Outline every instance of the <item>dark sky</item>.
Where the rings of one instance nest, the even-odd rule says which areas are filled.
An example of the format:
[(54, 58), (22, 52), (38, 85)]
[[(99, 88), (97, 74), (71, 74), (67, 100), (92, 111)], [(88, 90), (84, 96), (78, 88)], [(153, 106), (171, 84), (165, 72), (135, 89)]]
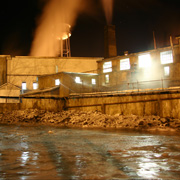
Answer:
[[(122, 55), (124, 51), (128, 51), (131, 53), (153, 49), (153, 31), (155, 31), (156, 38), (158, 47), (169, 46), (169, 38), (172, 34), (174, 44), (177, 43), (175, 36), (180, 34), (180, 0), (114, 0), (114, 7), (112, 24), (116, 25), (116, 30), (118, 55)], [(0, 1), (0, 54), (9, 54), (13, 56), (18, 55), (27, 55), (29, 54), (34, 32), (35, 32), (37, 17), (40, 16), (42, 9), (42, 4), (37, 0), (7, 0), (5, 1)], [(76, 26), (72, 29), (71, 44), (72, 56), (101, 57), (104, 55), (104, 33), (104, 26), (106, 23), (104, 12), (101, 6), (100, 0), (83, 0), (86, 1), (91, 1), (91, 5), (86, 13), (81, 13), (77, 20)]]

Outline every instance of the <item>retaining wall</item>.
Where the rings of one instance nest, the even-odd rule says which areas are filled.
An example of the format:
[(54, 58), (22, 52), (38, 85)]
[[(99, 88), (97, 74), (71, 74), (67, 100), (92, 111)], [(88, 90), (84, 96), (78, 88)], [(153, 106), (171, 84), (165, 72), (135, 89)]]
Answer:
[(112, 115), (118, 114), (126, 115), (133, 114), (142, 116), (147, 115), (158, 115), (162, 117), (167, 117), (167, 116), (176, 118), (180, 118), (180, 92), (176, 91), (171, 92), (169, 91), (166, 92), (164, 91), (160, 92), (138, 93), (130, 94), (114, 95), (110, 95), (99, 97), (77, 97), (69, 98), (66, 103), (66, 108), (68, 109), (89, 110), (100, 110), (104, 113)]
[(48, 97), (50, 98), (36, 97), (25, 97), (21, 98), (21, 103), (17, 104), (0, 104), (0, 112), (15, 110), (22, 109), (38, 109), (52, 111), (56, 111), (54, 112), (60, 111), (64, 109), (69, 110), (73, 109), (86, 111), (95, 110), (101, 111), (104, 113), (112, 115), (118, 114), (127, 115), (133, 114), (142, 116), (147, 115), (157, 115), (161, 117), (167, 117), (180, 118), (180, 91), (164, 91), (160, 92), (138, 93), (129, 94), (113, 95), (96, 96), (86, 97), (70, 97), (66, 99), (60, 98), (56, 98)]

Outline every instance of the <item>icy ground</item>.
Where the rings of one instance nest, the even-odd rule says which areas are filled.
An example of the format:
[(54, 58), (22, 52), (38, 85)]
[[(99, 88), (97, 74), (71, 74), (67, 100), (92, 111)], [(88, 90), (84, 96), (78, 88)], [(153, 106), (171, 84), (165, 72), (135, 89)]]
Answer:
[(180, 120), (168, 117), (164, 118), (157, 116), (144, 116), (130, 115), (126, 115), (117, 114), (113, 116), (100, 113), (102, 112), (92, 111), (87, 112), (85, 111), (77, 111), (73, 110), (58, 112), (50, 112), (42, 110), (33, 109), (31, 110), (22, 110), (7, 112), (0, 114), (0, 124), (30, 124), (51, 125), (64, 127), (71, 127), (94, 128), (121, 128), (134, 129), (158, 130), (167, 130), (180, 131)]

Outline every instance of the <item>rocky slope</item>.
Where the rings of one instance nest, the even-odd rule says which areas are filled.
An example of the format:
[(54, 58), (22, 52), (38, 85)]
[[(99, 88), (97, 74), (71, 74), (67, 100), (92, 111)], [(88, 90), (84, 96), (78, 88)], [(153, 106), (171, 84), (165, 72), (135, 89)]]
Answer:
[(138, 129), (154, 130), (153, 129), (171, 130), (169, 129), (179, 131), (180, 129), (180, 120), (167, 117), (165, 118), (161, 118), (158, 116), (146, 116), (142, 117), (134, 115), (130, 115), (126, 116), (118, 114), (112, 116), (108, 115), (95, 111), (91, 112), (79, 111), (74, 111), (76, 110), (58, 112), (58, 113), (41, 110), (33, 109), (35, 110), (22, 110), (7, 112), (0, 114), (0, 124), (25, 124), (29, 125), (33, 124), (62, 126), (63, 127), (71, 127), (94, 128), (119, 128)]

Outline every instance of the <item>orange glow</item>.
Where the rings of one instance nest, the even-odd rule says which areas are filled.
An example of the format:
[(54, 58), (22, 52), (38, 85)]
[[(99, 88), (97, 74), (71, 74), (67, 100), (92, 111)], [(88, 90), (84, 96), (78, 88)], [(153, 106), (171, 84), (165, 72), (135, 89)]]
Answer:
[(58, 56), (61, 48), (61, 43), (58, 41), (62, 39), (64, 40), (71, 36), (70, 29), (75, 23), (78, 15), (82, 10), (83, 3), (81, 2), (84, 0), (49, 0), (46, 5), (44, 9), (43, 13), (39, 22), (39, 25), (36, 30), (34, 39), (33, 41), (30, 55), (33, 56)]
[(112, 22), (113, 7), (113, 4), (114, 0), (101, 0), (104, 8), (106, 18), (107, 24), (111, 24)]
[(64, 26), (63, 30), (64, 28), (64, 32), (61, 32), (60, 36), (57, 37), (58, 40), (62, 40), (60, 39), (64, 40), (68, 39), (71, 35), (70, 30), (71, 26), (67, 24), (62, 24), (62, 26)]

